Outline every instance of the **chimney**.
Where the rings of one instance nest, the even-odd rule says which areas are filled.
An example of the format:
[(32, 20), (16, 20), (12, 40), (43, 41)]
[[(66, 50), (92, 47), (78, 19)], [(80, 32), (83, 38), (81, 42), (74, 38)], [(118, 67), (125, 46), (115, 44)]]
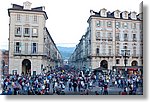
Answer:
[(94, 11), (92, 10), (90, 10), (90, 15), (94, 15)]

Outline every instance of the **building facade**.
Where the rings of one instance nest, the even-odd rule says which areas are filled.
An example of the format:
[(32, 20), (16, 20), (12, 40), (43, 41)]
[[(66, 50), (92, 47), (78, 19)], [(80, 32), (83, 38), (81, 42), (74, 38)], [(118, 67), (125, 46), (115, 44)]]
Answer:
[(8, 50), (0, 50), (0, 54), (1, 60), (0, 59), (1, 63), (1, 75), (5, 76), (8, 75), (9, 71), (9, 54)]
[(10, 67), (9, 74), (20, 74), (18, 75), (25, 74), (31, 74), (31, 75), (35, 74), (39, 74), (47, 71), (51, 69), (51, 68), (55, 68), (58, 65), (60, 65), (61, 56), (48, 30), (45, 25), (48, 18), (48, 17), (45, 11), (44, 12), (44, 7), (39, 7), (31, 8), (31, 3), (27, 1), (23, 3), (23, 6), (15, 4), (12, 4), (12, 8), (8, 8), (9, 22), (9, 65)]
[(138, 67), (143, 66), (143, 41), (142, 20), (142, 13), (138, 14), (136, 12), (132, 12), (124, 11), (122, 12), (118, 10), (111, 12), (107, 11), (104, 7), (104, 9), (102, 9), (98, 12), (96, 12), (92, 10), (90, 12), (91, 14), (87, 22), (88, 22), (89, 25), (86, 32), (82, 37), (78, 45), (77, 45), (75, 50), (71, 56), (69, 60), (70, 65), (72, 65), (81, 68), (85, 68), (94, 69), (99, 68), (104, 69), (108, 69), (112, 70), (113, 68), (117, 68), (124, 67), (128, 68), (132, 66)]
[[(0, 50), (0, 82), (1, 84), (1, 82), (4, 77), (2, 77), (8, 75), (9, 71), (9, 65), (8, 67), (9, 63), (9, 54), (8, 50)], [(0, 89), (1, 89), (1, 85), (0, 84)]]

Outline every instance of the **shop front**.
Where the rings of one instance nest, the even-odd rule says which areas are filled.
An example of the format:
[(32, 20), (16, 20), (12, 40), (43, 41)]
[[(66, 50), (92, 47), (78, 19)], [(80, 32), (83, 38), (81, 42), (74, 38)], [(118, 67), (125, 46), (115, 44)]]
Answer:
[(139, 74), (137, 75), (142, 75), (143, 71), (143, 66), (125, 66), (127, 67), (121, 66), (115, 66), (114, 69), (115, 69), (117, 74), (121, 74), (125, 76), (128, 74), (129, 75), (134, 75), (132, 74), (136, 75)]

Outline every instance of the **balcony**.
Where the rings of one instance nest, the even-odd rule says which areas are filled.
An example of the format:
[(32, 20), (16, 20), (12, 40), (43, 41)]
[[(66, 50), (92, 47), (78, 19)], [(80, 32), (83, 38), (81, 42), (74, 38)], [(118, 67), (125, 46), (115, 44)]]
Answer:
[(124, 41), (128, 41), (128, 38), (124, 38)]
[(116, 37), (116, 41), (120, 41), (120, 38), (118, 37)]
[(24, 37), (29, 37), (31, 35), (26, 33), (25, 32)]
[(14, 55), (21, 55), (21, 51), (14, 51)]
[(119, 53), (117, 53), (116, 56), (123, 56)]
[(46, 53), (40, 52), (33, 53), (29, 51), (21, 51), (19, 52), (14, 52), (14, 55), (17, 56), (48, 56)]
[(38, 37), (38, 34), (32, 34), (32, 37)]
[(112, 41), (113, 38), (112, 37), (108, 37), (108, 41)]
[(108, 39), (108, 37), (101, 37), (102, 40), (104, 40)]
[(132, 54), (132, 57), (143, 57), (143, 54)]
[(132, 41), (135, 42), (138, 40), (135, 38), (134, 37)]
[(96, 37), (96, 40), (100, 40), (100, 37)]
[(17, 34), (16, 32), (15, 37), (21, 37), (21, 34)]
[(96, 54), (91, 55), (94, 56), (98, 56), (96, 57), (101, 56), (114, 56), (114, 54), (112, 53), (98, 53)]

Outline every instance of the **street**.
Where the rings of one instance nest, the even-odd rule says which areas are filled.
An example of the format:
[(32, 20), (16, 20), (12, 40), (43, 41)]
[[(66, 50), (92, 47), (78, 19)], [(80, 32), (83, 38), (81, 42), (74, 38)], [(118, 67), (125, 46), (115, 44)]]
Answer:
[[(34, 76), (26, 75), (18, 76), (20, 75), (11, 75), (6, 77), (2, 83), (3, 90), (1, 94), (4, 95), (141, 95), (143, 94), (142, 85), (143, 83), (141, 77), (138, 75), (130, 75), (130, 77), (121, 79), (121, 75), (117, 75), (113, 76), (112, 74), (105, 75), (101, 75), (97, 78), (96, 79), (96, 75), (92, 72), (87, 75), (81, 71), (82, 72), (80, 72), (73, 70), (65, 70), (67, 69), (59, 70), (61, 69), (57, 70), (39, 75)], [(114, 81), (115, 83), (112, 82)]]

